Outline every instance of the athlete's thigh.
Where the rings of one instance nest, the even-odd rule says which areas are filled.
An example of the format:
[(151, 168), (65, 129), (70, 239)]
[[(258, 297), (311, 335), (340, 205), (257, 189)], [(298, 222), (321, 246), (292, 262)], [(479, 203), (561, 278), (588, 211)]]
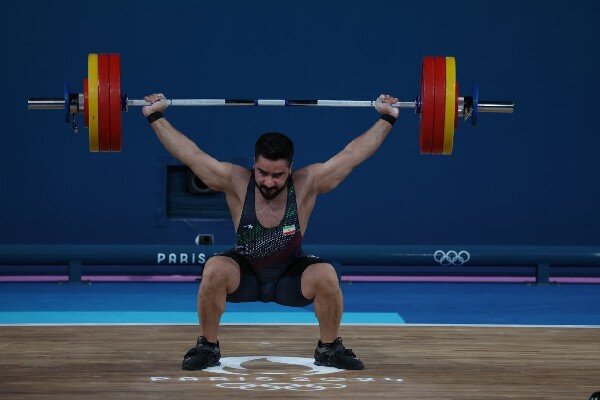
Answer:
[(220, 257), (220, 259), (226, 259), (229, 265), (235, 264), (235, 266), (238, 272), (238, 283), (233, 291), (228, 291), (227, 298), (227, 302), (251, 302), (259, 300), (259, 282), (253, 270), (245, 258), (238, 253), (231, 251), (229, 252), (221, 253), (212, 257)]
[(315, 256), (301, 256), (294, 261), (284, 275), (278, 282), (275, 291), (275, 301), (280, 304), (290, 306), (302, 307), (311, 304), (313, 301), (314, 295), (310, 299), (303, 294), (303, 276), (305, 271), (311, 266), (322, 263), (326, 263), (327, 262)]
[(240, 266), (235, 259), (227, 255), (218, 254), (211, 257), (207, 260), (202, 272), (202, 284), (211, 286), (216, 285), (220, 286), (223, 285), (226, 287), (227, 293), (231, 293), (237, 290), (241, 280), (241, 271)]

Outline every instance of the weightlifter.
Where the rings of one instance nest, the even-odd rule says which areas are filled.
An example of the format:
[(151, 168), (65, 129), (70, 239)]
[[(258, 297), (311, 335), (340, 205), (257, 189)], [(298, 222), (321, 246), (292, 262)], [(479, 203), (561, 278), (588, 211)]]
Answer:
[(341, 183), (353, 169), (372, 155), (380, 146), (390, 131), (399, 114), (398, 109), (390, 106), (399, 99), (381, 94), (375, 106), (381, 117), (366, 132), (352, 141), (340, 152), (324, 163), (316, 163), (292, 172), (293, 142), (282, 133), (270, 132), (263, 135), (256, 141), (253, 170), (217, 160), (204, 152), (191, 140), (172, 126), (163, 116), (168, 104), (163, 94), (153, 94), (143, 99), (152, 104), (141, 108), (156, 135), (169, 153), (191, 169), (208, 187), (225, 193), (236, 232), (237, 244), (232, 250), (210, 257), (205, 264), (197, 301), (201, 330), (196, 346), (185, 354), (182, 364), (183, 370), (199, 370), (219, 364), (220, 354), (218, 335), (219, 323), (227, 302), (274, 302), (288, 306), (302, 307), (314, 303), (314, 311), (319, 323), (320, 337), (314, 355), (316, 365), (355, 370), (362, 370), (365, 366), (350, 349), (346, 349), (338, 335), (343, 309), (343, 300), (336, 272), (330, 263), (315, 256), (304, 254), (301, 244), (317, 195), (331, 191)]

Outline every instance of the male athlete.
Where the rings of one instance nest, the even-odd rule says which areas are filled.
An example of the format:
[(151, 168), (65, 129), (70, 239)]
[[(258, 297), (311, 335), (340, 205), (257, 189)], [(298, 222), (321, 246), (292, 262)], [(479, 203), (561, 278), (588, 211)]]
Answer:
[(382, 116), (371, 128), (348, 144), (344, 149), (326, 162), (313, 164), (292, 172), (293, 142), (281, 133), (271, 132), (261, 136), (256, 143), (253, 170), (217, 160), (204, 152), (193, 142), (173, 127), (162, 115), (168, 106), (164, 94), (153, 94), (143, 98), (152, 104), (141, 109), (157, 136), (168, 152), (192, 170), (208, 187), (225, 193), (236, 232), (237, 242), (234, 249), (211, 257), (206, 261), (198, 296), (198, 308), (201, 330), (196, 346), (187, 352), (182, 363), (183, 370), (199, 370), (219, 364), (220, 352), (217, 333), (226, 302), (275, 302), (282, 305), (302, 307), (314, 302), (314, 311), (319, 323), (320, 337), (315, 353), (315, 364), (343, 369), (360, 370), (365, 367), (352, 351), (344, 347), (338, 334), (343, 308), (343, 301), (337, 275), (331, 264), (314, 256), (303, 254), (301, 244), (317, 195), (331, 191), (339, 185), (353, 169), (372, 155), (380, 146), (390, 131), (400, 111), (390, 105), (399, 99), (382, 94), (374, 107)]

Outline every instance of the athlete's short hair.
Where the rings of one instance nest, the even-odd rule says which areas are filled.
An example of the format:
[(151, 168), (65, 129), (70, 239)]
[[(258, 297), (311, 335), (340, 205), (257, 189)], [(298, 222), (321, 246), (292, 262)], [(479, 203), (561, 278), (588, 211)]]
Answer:
[(276, 132), (267, 132), (259, 137), (255, 146), (255, 160), (260, 156), (270, 160), (277, 161), (275, 160), (286, 159), (291, 164), (293, 159), (294, 151), (293, 143), (287, 136), (282, 133)]

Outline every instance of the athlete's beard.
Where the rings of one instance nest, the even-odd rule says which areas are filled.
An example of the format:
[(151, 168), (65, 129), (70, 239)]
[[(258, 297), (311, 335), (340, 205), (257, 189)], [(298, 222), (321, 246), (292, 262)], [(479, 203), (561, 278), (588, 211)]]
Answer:
[(265, 199), (270, 200), (276, 197), (285, 187), (285, 185), (279, 188), (275, 187), (269, 188), (265, 186), (259, 185), (259, 184), (255, 182), (256, 186), (261, 194)]

